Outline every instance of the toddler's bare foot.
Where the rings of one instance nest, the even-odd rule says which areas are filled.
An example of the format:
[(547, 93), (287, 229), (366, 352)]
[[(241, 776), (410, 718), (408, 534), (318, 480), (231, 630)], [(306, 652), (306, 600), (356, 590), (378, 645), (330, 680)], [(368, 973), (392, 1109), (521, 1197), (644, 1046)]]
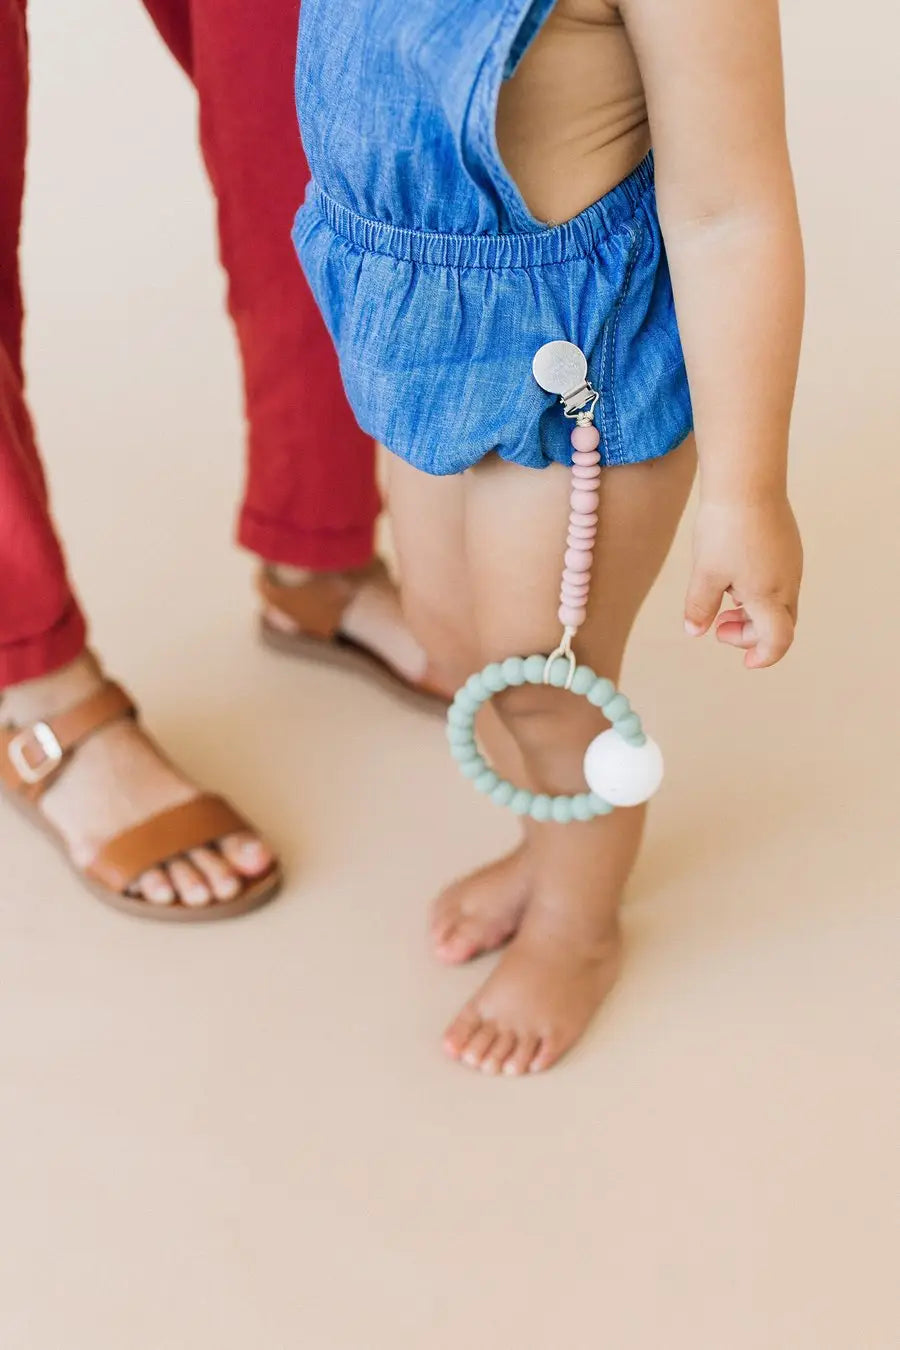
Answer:
[(574, 1045), (613, 985), (619, 973), (621, 942), (615, 921), (605, 935), (597, 934), (593, 941), (567, 931), (564, 913), (542, 908), (536, 902), (527, 911), (521, 928), (487, 982), (453, 1022), (444, 1039), (448, 1055), (486, 1073), (516, 1075), (548, 1069)]
[(450, 1026), (443, 1042), (448, 1055), (486, 1073), (515, 1075), (548, 1069), (576, 1043), (616, 980), (622, 955), (618, 913), (622, 892), (639, 845), (645, 813), (642, 809), (621, 810), (586, 825), (541, 825), (532, 832), (529, 845), (533, 889), (518, 932), (487, 981)]
[(524, 843), (513, 853), (453, 884), (440, 895), (434, 905), (430, 927), (433, 949), (438, 959), (448, 964), (460, 964), (503, 945), (518, 929), (531, 892), (532, 870), (528, 844)]

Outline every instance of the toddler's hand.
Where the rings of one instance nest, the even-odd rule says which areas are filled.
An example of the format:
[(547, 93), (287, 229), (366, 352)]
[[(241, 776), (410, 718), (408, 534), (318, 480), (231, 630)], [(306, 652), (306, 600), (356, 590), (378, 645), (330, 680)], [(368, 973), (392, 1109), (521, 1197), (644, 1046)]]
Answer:
[(758, 669), (777, 663), (793, 643), (802, 568), (802, 548), (795, 518), (785, 495), (759, 503), (745, 504), (702, 503), (696, 524), (694, 544), (694, 563), (685, 610), (685, 628), (693, 637), (706, 633), (715, 621), (725, 594), (729, 592), (736, 607), (721, 614), (716, 625), (717, 640), (745, 650), (745, 666)]

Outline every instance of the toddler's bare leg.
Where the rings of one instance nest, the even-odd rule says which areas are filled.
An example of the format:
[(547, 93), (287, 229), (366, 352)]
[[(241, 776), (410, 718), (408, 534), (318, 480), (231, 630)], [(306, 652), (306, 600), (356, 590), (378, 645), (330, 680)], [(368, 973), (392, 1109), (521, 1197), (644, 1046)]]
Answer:
[[(466, 476), (434, 479), (393, 458), (389, 470), (389, 501), (395, 542), (401, 566), (404, 613), (413, 633), (426, 650), (433, 670), (451, 688), (456, 688), (481, 665), (466, 545)], [(532, 826), (523, 829), (523, 845), (508, 856), (455, 883), (440, 895), (432, 908), (430, 930), (433, 950), (440, 961), (454, 965), (502, 945), (516, 930), (530, 892), (529, 856), (524, 842)], [(530, 779), (518, 748), (493, 708), (486, 708), (479, 719), (479, 734), (496, 764), (510, 780), (527, 784)]]
[[(616, 978), (620, 953), (618, 913), (622, 892), (640, 844), (644, 810), (620, 810), (590, 824), (532, 825), (527, 848), (529, 899), (518, 932), (491, 976), (448, 1029), (445, 1042), (448, 1053), (488, 1072), (519, 1073), (547, 1068), (574, 1044)], [(466, 475), (464, 515), (474, 617), (481, 648), (477, 663), (552, 649), (558, 638), (557, 595), (568, 505), (569, 474), (557, 466), (539, 473), (491, 460)], [(590, 611), (577, 643), (580, 660), (616, 680), (625, 644), (637, 612), (666, 555), (689, 492), (694, 470), (694, 445), (689, 442), (662, 460), (607, 471), (601, 491), (601, 513)], [(549, 793), (583, 791), (582, 759), (588, 742), (604, 726), (602, 715), (588, 703), (555, 690), (525, 686), (497, 699), (498, 708), (539, 788)]]

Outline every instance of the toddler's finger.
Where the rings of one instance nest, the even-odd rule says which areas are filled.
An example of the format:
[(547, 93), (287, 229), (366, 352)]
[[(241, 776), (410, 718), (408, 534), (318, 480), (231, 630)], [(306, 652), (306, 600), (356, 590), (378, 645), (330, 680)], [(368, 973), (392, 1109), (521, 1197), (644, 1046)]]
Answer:
[(759, 669), (771, 666), (781, 660), (792, 644), (794, 635), (794, 622), (786, 606), (778, 602), (767, 601), (753, 606), (751, 617), (757, 636), (755, 645), (748, 650), (745, 660), (747, 668)]
[(696, 569), (692, 576), (686, 601), (684, 622), (687, 633), (692, 636), (698, 636), (707, 632), (718, 614), (726, 588), (720, 580)]
[(758, 635), (753, 623), (742, 616), (738, 619), (719, 623), (716, 630), (716, 638), (721, 643), (746, 650), (756, 646)]

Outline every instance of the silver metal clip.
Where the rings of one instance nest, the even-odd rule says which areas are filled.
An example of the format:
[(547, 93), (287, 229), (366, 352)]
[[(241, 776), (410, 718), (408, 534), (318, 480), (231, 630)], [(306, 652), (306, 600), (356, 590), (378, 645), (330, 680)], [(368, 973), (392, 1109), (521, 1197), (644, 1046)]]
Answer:
[(533, 360), (532, 368), (535, 381), (547, 392), (558, 394), (566, 416), (583, 422), (593, 420), (593, 410), (600, 396), (588, 379), (588, 364), (584, 353), (573, 343), (562, 340), (556, 340), (545, 344), (539, 349)]

